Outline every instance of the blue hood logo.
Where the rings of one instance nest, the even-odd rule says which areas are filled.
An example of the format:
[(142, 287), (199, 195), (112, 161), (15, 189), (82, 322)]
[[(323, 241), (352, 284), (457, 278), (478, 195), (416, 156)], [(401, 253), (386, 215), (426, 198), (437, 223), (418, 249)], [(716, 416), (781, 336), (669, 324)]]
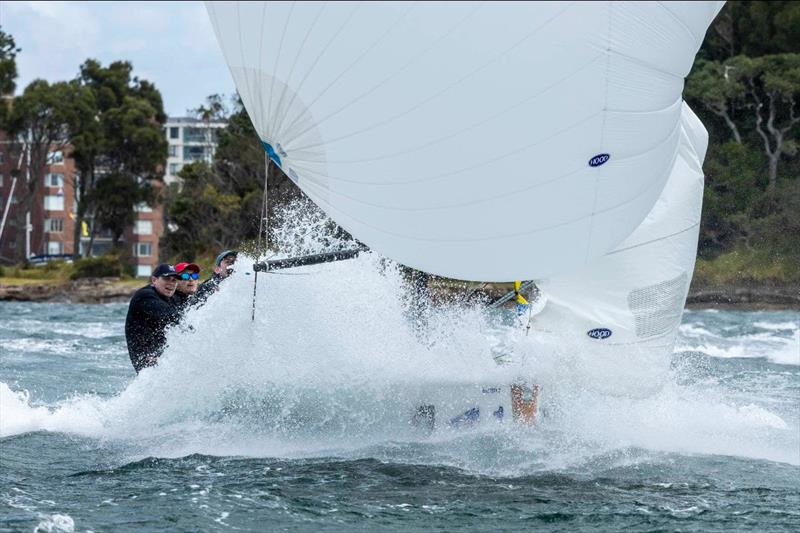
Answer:
[(612, 330), (605, 328), (598, 328), (590, 330), (586, 333), (591, 338), (600, 340), (608, 338), (612, 335)]
[(602, 165), (606, 163), (610, 158), (610, 154), (605, 153), (601, 154), (598, 154), (591, 158), (587, 164), (591, 167), (597, 167)]

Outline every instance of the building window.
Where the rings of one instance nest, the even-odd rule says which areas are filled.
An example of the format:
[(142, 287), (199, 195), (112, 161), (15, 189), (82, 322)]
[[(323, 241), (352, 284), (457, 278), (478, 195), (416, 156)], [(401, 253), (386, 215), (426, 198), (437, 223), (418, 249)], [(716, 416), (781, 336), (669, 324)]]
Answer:
[(49, 173), (45, 175), (45, 186), (52, 187), (63, 187), (64, 183), (64, 173)]
[(177, 174), (180, 170), (180, 165), (176, 163), (170, 163), (168, 169), (168, 174), (173, 176)]
[(59, 164), (63, 163), (64, 159), (63, 152), (61, 151), (54, 151), (48, 152), (47, 159), (47, 164)]
[(44, 209), (54, 211), (64, 211), (64, 195), (46, 195), (44, 198)]
[(58, 255), (63, 254), (63, 243), (59, 241), (49, 241), (47, 245), (47, 254), (52, 255)]
[(4, 157), (4, 152), (0, 152), (0, 164), (3, 164), (5, 162)]
[(136, 220), (135, 223), (133, 233), (136, 235), (151, 235), (153, 232), (152, 221), (146, 220)]
[(148, 213), (152, 212), (152, 207), (145, 202), (140, 202), (134, 206), (134, 211), (140, 213)]
[(180, 128), (178, 127), (170, 127), (170, 139), (179, 139), (180, 137)]
[(46, 232), (55, 233), (62, 233), (64, 225), (64, 218), (46, 218), (44, 226)]
[(136, 257), (150, 257), (152, 254), (152, 244), (149, 242), (138, 242), (133, 245), (133, 255)]
[(152, 268), (148, 265), (137, 265), (136, 274), (137, 277), (150, 277), (152, 273)]
[(1, 172), (0, 174), (0, 186), (1, 188), (4, 184), (4, 176)]
[(207, 132), (207, 128), (185, 127), (183, 134), (183, 138), (184, 142), (208, 142)]
[(186, 161), (199, 161), (205, 159), (205, 146), (183, 146), (183, 159)]
[(170, 144), (168, 153), (169, 157), (177, 157), (178, 155), (178, 145), (171, 145)]

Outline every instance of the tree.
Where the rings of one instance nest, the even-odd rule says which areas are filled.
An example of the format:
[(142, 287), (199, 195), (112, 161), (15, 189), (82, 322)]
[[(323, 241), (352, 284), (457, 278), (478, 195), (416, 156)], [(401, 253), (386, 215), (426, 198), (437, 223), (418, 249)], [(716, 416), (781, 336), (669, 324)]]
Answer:
[[(89, 59), (80, 67), (80, 74), (75, 83), (90, 94), (84, 102), (92, 111), (89, 118), (77, 125), (73, 138), (73, 154), (79, 174), (75, 186), (77, 202), (76, 223), (74, 238), (78, 244), (83, 220), (92, 220), (92, 237), (100, 225), (110, 229), (114, 237), (114, 246), (119, 247), (124, 228), (133, 221), (135, 204), (143, 201), (151, 204), (156, 199), (149, 182), (161, 179), (163, 167), (166, 161), (167, 145), (162, 129), (166, 118), (160, 93), (152, 83), (132, 76), (133, 68), (129, 62), (117, 61), (104, 68), (97, 60)], [(125, 194), (114, 194), (111, 187), (118, 187)], [(75, 256), (79, 258), (80, 250), (76, 245)], [(92, 238), (86, 254), (91, 253)]]
[(800, 122), (800, 109), (797, 104), (800, 99), (800, 54), (778, 54), (755, 58), (740, 56), (733, 61), (733, 68), (739, 71), (736, 75), (746, 88), (750, 100), (745, 105), (755, 114), (755, 130), (763, 141), (763, 148), (769, 162), (769, 193), (775, 193), (779, 163), (782, 156), (796, 156), (797, 147), (796, 136), (798, 132), (796, 127)]
[(737, 143), (741, 144), (746, 136), (752, 137), (747, 141), (760, 144), (767, 158), (768, 188), (771, 193), (775, 191), (781, 158), (791, 158), (796, 154), (798, 129), (800, 122), (800, 54), (792, 53), (782, 53), (753, 58), (741, 55), (729, 59), (723, 62), (698, 59), (686, 85), (686, 95), (690, 102), (697, 103), (723, 120)]
[(723, 120), (737, 143), (742, 145), (742, 136), (735, 120), (738, 111), (745, 96), (746, 88), (738, 76), (731, 76), (729, 71), (732, 67), (717, 61), (711, 61), (698, 58), (687, 81), (684, 94), (687, 99), (698, 102), (706, 109)]
[[(13, 95), (16, 88), (17, 69), (16, 64), (16, 56), (20, 51), (11, 35), (4, 32), (0, 25), (0, 97), (7, 95)], [(4, 100), (0, 104), (0, 129), (8, 130), (6, 122), (9, 111), (9, 107)]]
[(17, 69), (16, 64), (16, 55), (21, 51), (16, 45), (13, 36), (3, 31), (0, 25), (0, 96), (13, 94), (16, 88)]
[[(255, 241), (259, 235), (266, 158), (262, 144), (241, 102), (237, 100), (233, 113), (228, 116), (226, 127), (218, 130), (216, 151), (213, 164), (197, 163), (185, 166), (179, 175), (183, 181), (182, 186), (172, 187), (168, 193), (166, 203), (169, 221), (174, 229), (165, 236), (163, 245), (168, 254), (192, 259), (201, 254), (215, 255), (222, 248), (238, 247), (245, 241)], [(269, 209), (268, 218), (275, 225), (279, 225), (284, 211), (281, 207), (301, 197), (302, 193), (274, 164), (270, 164), (268, 170)], [(197, 112), (215, 119), (221, 118), (225, 108), (219, 95), (212, 95)]]
[[(74, 122), (73, 109), (65, 103), (74, 100), (74, 88), (70, 83), (61, 82), (51, 85), (45, 80), (35, 80), (25, 88), (22, 95), (17, 98), (11, 108), (8, 120), (8, 132), (13, 144), (13, 151), (23, 156), (13, 158), (17, 163), (14, 173), (25, 175), (25, 179), (21, 179), (17, 188), (19, 203), (16, 213), (17, 228), (24, 228), (26, 214), (32, 212), (39, 188), (43, 186), (45, 170), (53, 153), (66, 150), (69, 143), (69, 124)], [(16, 258), (20, 263), (26, 259), (23, 247), (18, 245)]]
[(727, 2), (711, 26), (699, 54), (700, 59), (723, 61), (738, 55), (746, 55), (752, 57), (758, 57), (763, 55), (800, 52), (800, 3), (793, 1), (760, 1), (733, 1)]

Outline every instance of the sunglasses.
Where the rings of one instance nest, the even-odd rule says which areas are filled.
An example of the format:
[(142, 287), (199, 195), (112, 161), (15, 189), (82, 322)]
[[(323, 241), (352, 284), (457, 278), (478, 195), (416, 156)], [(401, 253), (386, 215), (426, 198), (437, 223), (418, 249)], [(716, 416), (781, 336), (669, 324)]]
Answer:
[(199, 274), (197, 273), (182, 273), (179, 277), (183, 280), (188, 280), (190, 279), (195, 280), (199, 279)]

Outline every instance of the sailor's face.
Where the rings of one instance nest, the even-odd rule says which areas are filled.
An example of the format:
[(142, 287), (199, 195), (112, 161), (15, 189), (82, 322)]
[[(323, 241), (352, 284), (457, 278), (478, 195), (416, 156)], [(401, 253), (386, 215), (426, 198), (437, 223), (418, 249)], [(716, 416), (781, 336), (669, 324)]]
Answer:
[[(178, 280), (177, 285), (177, 291), (181, 292), (185, 294), (193, 294), (197, 292), (198, 286), (198, 279), (191, 279), (186, 280), (182, 279)], [(196, 274), (192, 272), (188, 272), (191, 274)]]
[(152, 280), (152, 284), (158, 293), (168, 298), (174, 295), (178, 282), (175, 277), (153, 277)]
[(230, 255), (225, 257), (221, 260), (219, 265), (216, 270), (219, 275), (224, 278), (229, 276), (231, 272), (233, 266), (236, 260), (236, 256)]

